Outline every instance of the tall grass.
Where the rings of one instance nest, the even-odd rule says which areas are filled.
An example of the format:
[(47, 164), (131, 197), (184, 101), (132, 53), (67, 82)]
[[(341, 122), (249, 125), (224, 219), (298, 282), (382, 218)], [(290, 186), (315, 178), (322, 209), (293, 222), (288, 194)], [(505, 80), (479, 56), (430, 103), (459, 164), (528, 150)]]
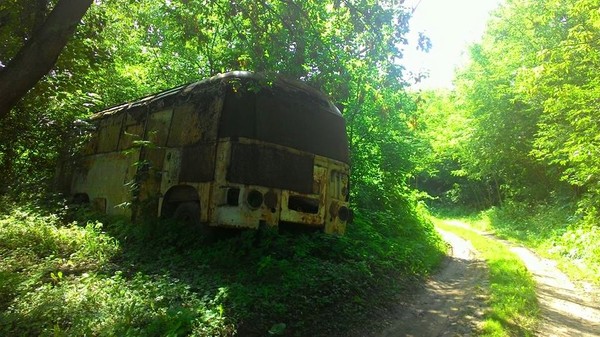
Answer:
[(33, 207), (10, 205), (0, 217), (0, 335), (111, 336), (234, 336), (296, 335), (337, 336), (367, 323), (373, 310), (392, 303), (393, 297), (436, 265), (442, 256), (441, 243), (431, 224), (415, 217), (400, 223), (393, 214), (358, 214), (354, 225), (349, 228), (347, 237), (338, 237), (321, 234), (282, 235), (269, 231), (247, 231), (209, 245), (200, 244), (193, 234), (171, 222), (132, 224), (120, 219), (94, 218), (88, 214), (75, 221), (67, 221), (64, 213), (41, 211)]
[(557, 261), (559, 267), (575, 280), (583, 280), (600, 285), (600, 229), (597, 216), (593, 214), (579, 215), (576, 205), (567, 203), (537, 204), (535, 205), (511, 202), (506, 204), (501, 208), (493, 208), (483, 212), (473, 219), (473, 224), (480, 228), (492, 231), (504, 238), (521, 243), (533, 249), (540, 255)]

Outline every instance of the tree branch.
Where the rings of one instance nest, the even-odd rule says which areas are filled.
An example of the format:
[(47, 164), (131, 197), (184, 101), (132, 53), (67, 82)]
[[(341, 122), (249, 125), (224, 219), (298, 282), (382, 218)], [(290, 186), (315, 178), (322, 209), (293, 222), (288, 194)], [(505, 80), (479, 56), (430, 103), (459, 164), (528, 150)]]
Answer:
[(19, 51), (4, 68), (0, 70), (0, 119), (5, 118), (20, 99), (45, 75), (51, 70), (64, 47), (74, 32), (78, 23), (91, 5), (94, 0), (60, 0), (55, 6), (39, 29), (33, 34), (31, 38)]

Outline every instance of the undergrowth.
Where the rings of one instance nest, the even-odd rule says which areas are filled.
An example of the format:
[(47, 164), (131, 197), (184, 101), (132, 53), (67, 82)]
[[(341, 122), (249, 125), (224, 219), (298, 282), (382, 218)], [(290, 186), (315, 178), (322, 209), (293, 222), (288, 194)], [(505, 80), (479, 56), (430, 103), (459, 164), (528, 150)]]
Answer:
[(568, 274), (571, 278), (588, 281), (600, 285), (600, 234), (600, 228), (597, 221), (599, 215), (590, 213), (579, 215), (576, 205), (565, 203), (536, 204), (536, 205), (509, 202), (501, 208), (492, 208), (472, 218), (472, 223), (482, 229), (494, 231), (500, 237), (521, 243), (532, 248), (540, 255), (557, 261), (560, 268)]
[(417, 281), (440, 261), (442, 246), (431, 224), (418, 218), (400, 223), (394, 213), (359, 213), (345, 237), (318, 234), (285, 235), (270, 231), (246, 231), (209, 245), (198, 243), (193, 234), (171, 222), (132, 224), (122, 219), (82, 215), (72, 218), (61, 210), (3, 204), (0, 219), (0, 335), (109, 336), (260, 336), (275, 335), (298, 336), (341, 336), (366, 323), (372, 310), (388, 305), (403, 288)]

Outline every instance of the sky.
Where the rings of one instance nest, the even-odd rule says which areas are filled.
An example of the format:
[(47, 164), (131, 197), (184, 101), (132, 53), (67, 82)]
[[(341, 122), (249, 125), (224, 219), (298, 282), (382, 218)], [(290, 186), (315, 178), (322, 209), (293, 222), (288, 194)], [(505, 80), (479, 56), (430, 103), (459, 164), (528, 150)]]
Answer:
[[(406, 0), (403, 5), (416, 9), (410, 22), (409, 44), (405, 49), (405, 54), (402, 62), (408, 71), (415, 72), (429, 71), (430, 77), (411, 87), (414, 89), (451, 88), (455, 68), (465, 63), (468, 59), (467, 53), (469, 45), (480, 40), (491, 12), (498, 7), (502, 0)], [(419, 31), (422, 32), (431, 39), (432, 47), (428, 54), (415, 49)]]

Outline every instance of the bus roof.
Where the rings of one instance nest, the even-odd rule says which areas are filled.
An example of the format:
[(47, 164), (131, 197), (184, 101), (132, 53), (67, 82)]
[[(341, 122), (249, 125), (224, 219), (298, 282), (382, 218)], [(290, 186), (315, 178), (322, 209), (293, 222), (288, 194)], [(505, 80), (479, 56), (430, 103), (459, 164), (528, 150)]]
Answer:
[(274, 83), (278, 86), (293, 91), (302, 91), (322, 100), (329, 105), (328, 111), (336, 115), (342, 116), (339, 110), (325, 94), (304, 82), (296, 80), (291, 80), (279, 75), (272, 76), (259, 73), (255, 73), (247, 71), (231, 71), (213, 76), (209, 78), (176, 87), (160, 92), (146, 96), (137, 100), (113, 106), (95, 113), (89, 119), (100, 119), (117, 113), (121, 111), (146, 106), (158, 101), (178, 95), (184, 96), (193, 91), (205, 87), (211, 87), (224, 82), (234, 79), (245, 79), (261, 81), (265, 81), (268, 83)]

